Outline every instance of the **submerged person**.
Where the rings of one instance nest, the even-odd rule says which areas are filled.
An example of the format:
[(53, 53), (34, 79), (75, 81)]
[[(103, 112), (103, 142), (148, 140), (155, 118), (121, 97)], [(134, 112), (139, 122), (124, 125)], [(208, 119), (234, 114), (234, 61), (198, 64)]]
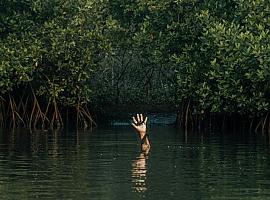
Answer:
[(148, 118), (146, 117), (144, 118), (142, 114), (137, 114), (136, 117), (131, 117), (133, 118), (133, 122), (132, 125), (136, 130), (140, 139), (141, 143), (141, 148), (142, 152), (146, 153), (146, 154), (148, 153), (150, 149), (150, 145), (149, 136), (146, 131), (147, 131), (146, 123)]
[(147, 177), (147, 164), (148, 154), (150, 149), (150, 145), (149, 136), (147, 133), (147, 125), (146, 127), (147, 121), (147, 117), (144, 118), (142, 114), (138, 114), (134, 117), (133, 118), (132, 116), (133, 120), (132, 126), (136, 129), (138, 135), (141, 142), (141, 152), (132, 165), (132, 181), (134, 184), (133, 188), (134, 188), (136, 192), (145, 192), (147, 189), (146, 181)]

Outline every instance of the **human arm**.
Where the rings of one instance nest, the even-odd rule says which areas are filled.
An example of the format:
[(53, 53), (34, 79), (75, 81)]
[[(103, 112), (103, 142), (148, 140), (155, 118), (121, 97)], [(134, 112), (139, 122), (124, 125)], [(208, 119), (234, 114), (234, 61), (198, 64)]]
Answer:
[(136, 130), (138, 134), (141, 141), (141, 146), (142, 150), (145, 150), (150, 148), (150, 144), (149, 137), (147, 133), (147, 126), (146, 126), (148, 118), (146, 117), (144, 118), (142, 114), (137, 114), (136, 117), (131, 117), (133, 118), (133, 122), (132, 125)]

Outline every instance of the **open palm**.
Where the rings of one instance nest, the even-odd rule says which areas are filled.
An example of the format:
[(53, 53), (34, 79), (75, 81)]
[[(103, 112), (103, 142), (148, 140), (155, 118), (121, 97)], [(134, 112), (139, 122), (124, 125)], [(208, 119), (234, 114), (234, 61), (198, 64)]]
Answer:
[(139, 132), (137, 133), (143, 134), (141, 133), (146, 133), (146, 127), (147, 119), (149, 118), (145, 117), (145, 120), (142, 114), (139, 115), (138, 113), (136, 117), (133, 117), (133, 121), (132, 126)]

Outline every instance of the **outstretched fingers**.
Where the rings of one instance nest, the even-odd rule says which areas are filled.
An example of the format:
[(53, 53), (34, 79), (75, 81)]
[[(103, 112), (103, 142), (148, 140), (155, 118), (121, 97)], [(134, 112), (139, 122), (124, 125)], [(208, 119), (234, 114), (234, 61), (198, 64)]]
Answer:
[(147, 123), (148, 117), (146, 117), (144, 121), (145, 125)]
[(144, 119), (143, 121), (143, 116), (144, 115), (140, 114), (140, 122), (143, 123)]
[(137, 122), (140, 123), (141, 122), (140, 117), (139, 113), (138, 115), (137, 113)]
[(132, 125), (135, 129), (137, 127), (135, 123), (132, 123)]
[(138, 123), (138, 121), (134, 118), (136, 117), (132, 117), (134, 124), (133, 122), (134, 125)]
[(146, 124), (148, 119), (146, 116), (144, 120), (144, 118), (142, 114), (136, 114), (135, 118), (134, 116), (132, 117), (133, 121), (133, 124), (131, 125), (136, 126), (143, 124), (143, 123)]

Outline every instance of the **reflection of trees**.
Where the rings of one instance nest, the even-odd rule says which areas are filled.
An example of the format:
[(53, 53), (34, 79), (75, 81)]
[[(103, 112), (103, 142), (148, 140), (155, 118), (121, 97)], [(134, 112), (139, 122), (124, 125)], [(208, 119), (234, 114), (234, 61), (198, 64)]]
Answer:
[(147, 189), (146, 183), (147, 175), (147, 164), (146, 162), (148, 158), (146, 153), (141, 153), (133, 163), (132, 166), (132, 181), (134, 185), (133, 184), (133, 189), (137, 192), (142, 193), (140, 192), (145, 192)]
[(244, 198), (247, 193), (253, 197), (261, 194), (266, 191), (264, 186), (265, 178), (263, 177), (267, 167), (263, 161), (262, 157), (269, 158), (269, 155), (254, 142), (253, 143), (254, 138), (249, 139), (245, 138), (238, 138), (232, 137), (224, 138), (220, 141), (217, 141), (221, 138), (216, 138), (208, 142), (210, 144), (201, 143), (201, 146), (197, 155), (199, 187), (203, 195), (209, 199), (226, 198), (240, 195), (239, 199)]

